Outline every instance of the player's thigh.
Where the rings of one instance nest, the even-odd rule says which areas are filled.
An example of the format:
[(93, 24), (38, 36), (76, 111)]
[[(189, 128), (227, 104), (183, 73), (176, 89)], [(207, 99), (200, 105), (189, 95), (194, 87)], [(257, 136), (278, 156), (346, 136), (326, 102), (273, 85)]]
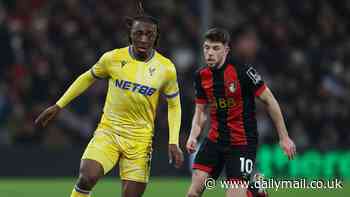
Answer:
[(233, 146), (229, 151), (225, 152), (224, 156), (226, 165), (225, 166), (227, 179), (235, 181), (245, 181), (249, 180), (252, 173), (255, 167), (256, 151), (256, 147), (240, 146)]
[(125, 138), (120, 140), (122, 145), (122, 154), (119, 161), (120, 175), (121, 179), (127, 181), (127, 180), (142, 183), (147, 183), (149, 179), (152, 154), (152, 145), (149, 143), (145, 143), (134, 140), (125, 139)]
[(243, 197), (247, 196), (247, 190), (249, 183), (250, 177), (255, 167), (256, 147), (254, 146), (233, 146), (224, 153), (225, 160), (226, 166), (225, 165), (226, 173), (227, 183), (230, 184), (226, 192), (226, 197)]
[(90, 141), (86, 148), (82, 157), (82, 160), (91, 160), (95, 161), (101, 165), (103, 169), (103, 174), (106, 174), (112, 169), (119, 159), (120, 154), (120, 150), (118, 145), (115, 140), (115, 136), (112, 134), (107, 132), (101, 131), (96, 131), (93, 137)]
[(201, 145), (196, 155), (192, 168), (195, 170), (200, 170), (205, 172), (209, 174), (212, 178), (216, 179), (220, 175), (224, 165), (223, 154), (218, 145), (208, 139), (204, 139), (206, 140)]

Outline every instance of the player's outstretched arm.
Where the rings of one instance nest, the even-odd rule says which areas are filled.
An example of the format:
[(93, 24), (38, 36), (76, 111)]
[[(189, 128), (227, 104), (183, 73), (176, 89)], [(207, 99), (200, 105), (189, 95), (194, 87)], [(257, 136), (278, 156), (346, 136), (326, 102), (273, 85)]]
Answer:
[(195, 113), (193, 117), (192, 126), (191, 130), (190, 135), (187, 141), (186, 146), (187, 151), (191, 154), (195, 152), (197, 148), (197, 139), (200, 135), (203, 128), (204, 124), (207, 119), (206, 108), (207, 104), (196, 104), (195, 111)]
[(167, 99), (168, 103), (168, 114), (169, 134), (169, 144), (168, 151), (169, 159), (169, 163), (172, 163), (174, 158), (175, 162), (175, 166), (176, 168), (180, 168), (181, 167), (184, 160), (183, 153), (178, 144), (179, 144), (179, 135), (181, 123), (181, 108), (180, 97), (178, 94), (176, 97)]
[(285, 154), (287, 155), (289, 159), (293, 159), (296, 153), (296, 147), (294, 143), (290, 138), (287, 131), (280, 107), (277, 101), (269, 88), (266, 88), (262, 94), (258, 97), (264, 104), (267, 111), (271, 118), (278, 133), (279, 138), (280, 142), (279, 143)]
[(89, 70), (78, 77), (68, 89), (64, 94), (57, 102), (56, 104), (49, 107), (42, 112), (35, 121), (35, 124), (39, 124), (44, 127), (46, 127), (49, 122), (55, 118), (61, 109), (71, 102), (71, 101), (82, 93), (96, 81), (92, 74), (90, 70)]

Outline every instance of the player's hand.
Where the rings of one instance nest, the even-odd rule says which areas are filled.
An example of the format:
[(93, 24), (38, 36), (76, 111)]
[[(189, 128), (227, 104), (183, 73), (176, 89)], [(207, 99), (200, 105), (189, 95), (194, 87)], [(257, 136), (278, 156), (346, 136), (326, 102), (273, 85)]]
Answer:
[(49, 122), (58, 114), (61, 109), (58, 105), (52, 105), (46, 109), (36, 118), (35, 123), (36, 124), (38, 124), (43, 127), (46, 127)]
[(178, 145), (176, 144), (169, 144), (168, 150), (169, 158), (169, 162), (170, 164), (174, 162), (172, 161), (175, 160), (175, 168), (179, 168), (181, 167), (184, 160), (183, 152), (182, 151)]
[(288, 156), (289, 160), (292, 160), (294, 157), (296, 153), (296, 147), (293, 141), (287, 136), (282, 139), (281, 139), (279, 143), (285, 154)]
[(195, 138), (189, 137), (186, 144), (186, 148), (189, 154), (190, 154), (194, 153), (197, 149), (197, 139)]

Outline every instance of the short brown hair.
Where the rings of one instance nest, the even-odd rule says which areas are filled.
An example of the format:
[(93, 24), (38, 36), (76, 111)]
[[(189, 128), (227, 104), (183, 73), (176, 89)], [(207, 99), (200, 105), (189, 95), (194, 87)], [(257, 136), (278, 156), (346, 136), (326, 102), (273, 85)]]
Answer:
[(215, 42), (220, 42), (224, 44), (224, 45), (229, 44), (230, 40), (230, 35), (228, 31), (224, 29), (220, 28), (212, 28), (207, 31), (204, 36), (204, 39), (207, 40)]

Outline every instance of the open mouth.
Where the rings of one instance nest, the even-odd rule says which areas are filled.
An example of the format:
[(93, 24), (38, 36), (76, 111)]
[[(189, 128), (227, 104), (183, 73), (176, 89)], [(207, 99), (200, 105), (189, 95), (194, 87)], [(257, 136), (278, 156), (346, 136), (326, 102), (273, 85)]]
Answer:
[(148, 49), (148, 47), (142, 47), (144, 46), (140, 47), (136, 47), (138, 51), (142, 52), (146, 52)]
[(134, 45), (136, 49), (141, 50), (147, 50), (151, 47), (148, 47), (148, 44), (144, 44), (138, 43), (140, 44), (135, 43), (135, 45)]
[(213, 59), (207, 59), (208, 64), (209, 63), (212, 63), (216, 61)]

